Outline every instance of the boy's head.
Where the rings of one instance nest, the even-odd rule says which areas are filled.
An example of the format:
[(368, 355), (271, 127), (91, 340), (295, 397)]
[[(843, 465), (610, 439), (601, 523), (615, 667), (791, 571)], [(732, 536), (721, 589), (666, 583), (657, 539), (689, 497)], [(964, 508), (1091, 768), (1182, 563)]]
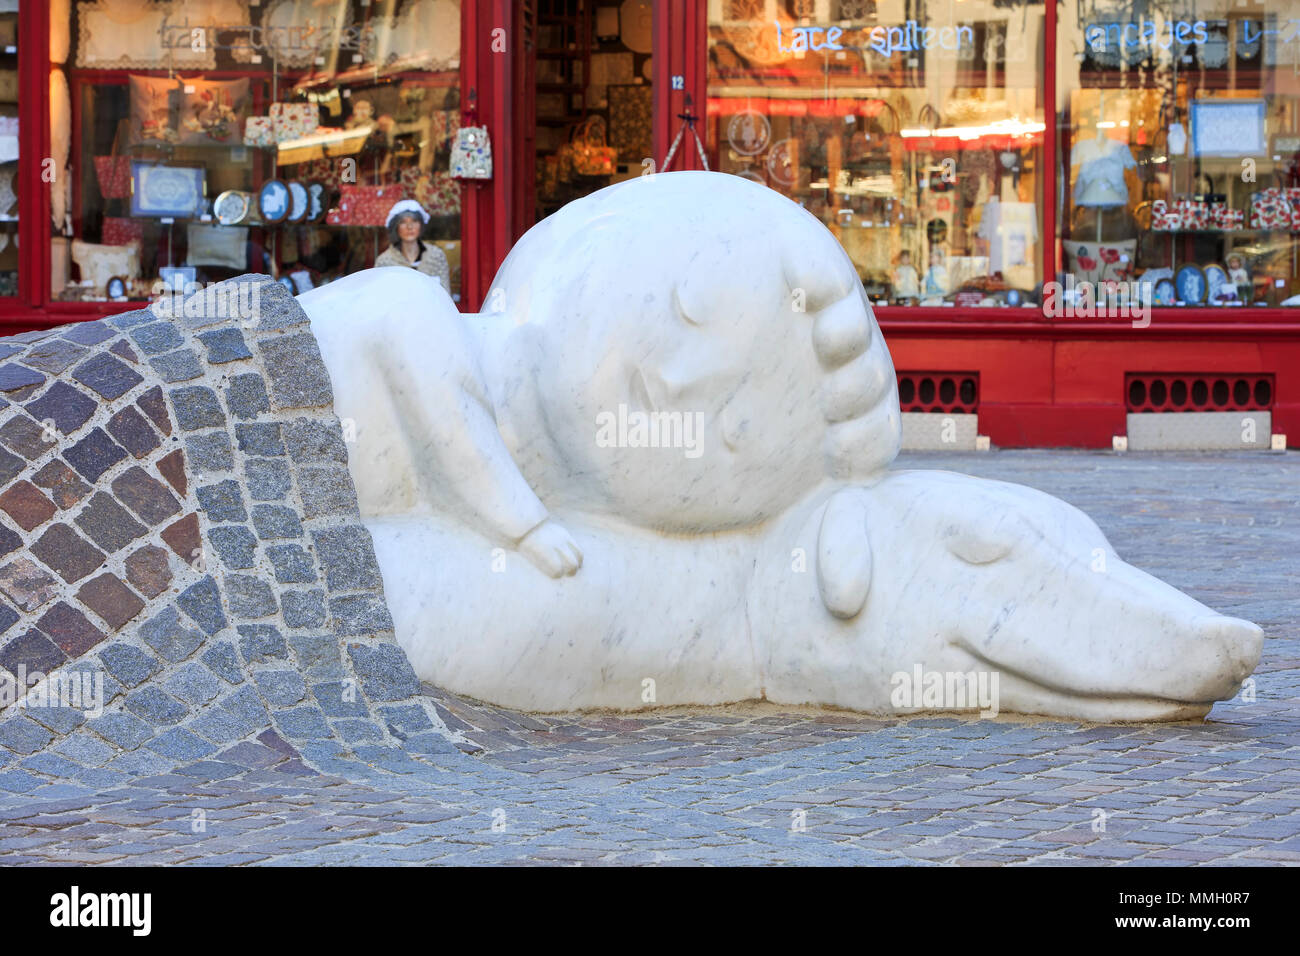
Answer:
[[(686, 530), (739, 526), (763, 520), (804, 495), (827, 475), (866, 474), (888, 464), (899, 450), (900, 419), (892, 364), (852, 263), (825, 226), (785, 197), (761, 185), (720, 173), (663, 173), (615, 185), (568, 205), (530, 230), (511, 252), (494, 281), (488, 305), (521, 325), (536, 352), (536, 379), (553, 440), (572, 468), (596, 477), (611, 509), (642, 524)], [(681, 437), (676, 448), (639, 446), (633, 412)], [(598, 421), (618, 421), (619, 442), (597, 441)]]

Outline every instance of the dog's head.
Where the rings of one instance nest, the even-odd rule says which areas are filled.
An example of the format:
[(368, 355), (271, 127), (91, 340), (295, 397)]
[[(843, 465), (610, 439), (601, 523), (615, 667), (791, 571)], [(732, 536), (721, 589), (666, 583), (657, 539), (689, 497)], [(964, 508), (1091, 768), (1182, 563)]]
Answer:
[[(918, 700), (899, 707), (891, 680), (897, 674), (997, 674), (1001, 710), (1100, 720), (1164, 720), (1203, 716), (1216, 700), (1231, 698), (1259, 661), (1263, 634), (1255, 624), (1218, 613), (1120, 558), (1092, 519), (1068, 503), (1028, 487), (935, 471), (896, 471), (869, 487), (847, 489), (773, 533), (770, 555), (761, 561), (752, 617), (768, 650), (766, 682), (776, 699), (821, 700), (864, 711), (901, 712), (922, 709)], [(834, 564), (813, 574), (791, 573), (791, 548)], [(839, 511), (830, 548), (825, 518)], [(931, 709), (952, 709), (955, 704), (941, 701)], [(823, 686), (806, 687), (812, 674)]]

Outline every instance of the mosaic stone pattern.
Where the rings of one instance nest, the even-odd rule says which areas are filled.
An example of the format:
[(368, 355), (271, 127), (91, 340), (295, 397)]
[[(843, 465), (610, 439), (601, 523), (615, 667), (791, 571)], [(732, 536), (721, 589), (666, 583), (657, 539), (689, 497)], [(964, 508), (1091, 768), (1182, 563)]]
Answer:
[(340, 424), (333, 413), (331, 384), (306, 316), (285, 289), (263, 276), (242, 276), (168, 310), (164, 304), (104, 319), (0, 340), (0, 681), (41, 674), (66, 681), (82, 674), (103, 681), (103, 714), (89, 717), (76, 707), (45, 707), (38, 692), (22, 707), (0, 699), (0, 784), (17, 792), (53, 777), (98, 784), (204, 760), (250, 767), (265, 761), (268, 747), (280, 758), (363, 758), (394, 748), (433, 754), (453, 748), (394, 637), (369, 534), (360, 523)]

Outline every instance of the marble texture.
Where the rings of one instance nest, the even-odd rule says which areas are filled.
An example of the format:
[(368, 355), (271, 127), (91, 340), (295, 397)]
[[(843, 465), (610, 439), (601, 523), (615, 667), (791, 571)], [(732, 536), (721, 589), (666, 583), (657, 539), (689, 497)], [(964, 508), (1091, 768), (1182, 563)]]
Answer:
[[(333, 381), (337, 413), (356, 438), (347, 449), (362, 516), (372, 535), (399, 641), (421, 678), (460, 694), (531, 711), (711, 704), (755, 698), (884, 713), (973, 709), (1111, 720), (1179, 719), (1205, 714), (1214, 700), (1231, 697), (1258, 661), (1263, 635), (1255, 625), (1219, 614), (1119, 559), (1095, 525), (1077, 509), (1032, 489), (942, 472), (888, 470), (900, 444), (900, 416), (892, 361), (851, 262), (821, 223), (774, 191), (729, 175), (692, 172), (662, 174), (612, 186), (567, 206), (526, 233), (499, 270), (481, 315), (462, 316), (438, 283), (410, 270), (369, 270), (300, 296)], [(996, 699), (975, 701), (976, 678)]]

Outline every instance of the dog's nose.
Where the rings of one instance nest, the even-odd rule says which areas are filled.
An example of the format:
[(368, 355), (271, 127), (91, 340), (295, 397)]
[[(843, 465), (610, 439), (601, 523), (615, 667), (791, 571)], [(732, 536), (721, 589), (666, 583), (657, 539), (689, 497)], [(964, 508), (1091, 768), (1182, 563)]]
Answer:
[(1224, 615), (1215, 615), (1202, 618), (1198, 623), (1197, 629), (1199, 634), (1222, 650), (1230, 664), (1233, 681), (1241, 682), (1257, 667), (1262, 651), (1263, 641), (1263, 629), (1248, 621)]

